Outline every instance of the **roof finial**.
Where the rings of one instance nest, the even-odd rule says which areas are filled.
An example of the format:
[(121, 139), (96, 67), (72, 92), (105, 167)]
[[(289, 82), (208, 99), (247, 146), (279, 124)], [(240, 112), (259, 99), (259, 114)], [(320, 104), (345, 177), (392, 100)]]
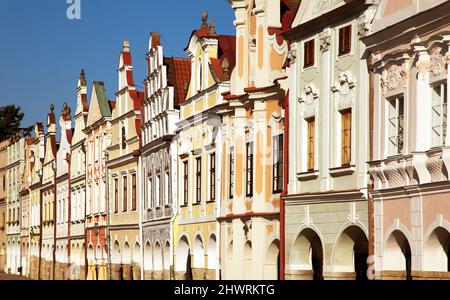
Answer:
[(128, 52), (129, 50), (129, 45), (130, 47), (129, 42), (128, 40), (124, 40), (123, 45), (123, 50), (124, 52)]
[(86, 80), (85, 73), (84, 69), (82, 69), (80, 75), (80, 82), (81, 86), (85, 86), (87, 85)]
[(211, 35), (215, 35), (216, 34), (215, 29), (215, 24), (214, 20), (211, 20), (210, 23), (210, 33)]
[(54, 105), (52, 104), (51, 103), (50, 108), (51, 112), (55, 111), (54, 110)]
[(204, 12), (202, 15), (202, 23), (201, 28), (208, 28), (207, 20), (208, 18), (208, 12)]

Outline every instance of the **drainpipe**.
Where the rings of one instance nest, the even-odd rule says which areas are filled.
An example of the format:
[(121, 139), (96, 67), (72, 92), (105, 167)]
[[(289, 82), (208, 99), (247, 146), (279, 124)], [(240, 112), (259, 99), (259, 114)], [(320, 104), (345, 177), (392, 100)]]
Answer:
[[(140, 253), (141, 257), (140, 274), (141, 280), (144, 280), (144, 247), (145, 247), (143, 243), (143, 217), (144, 209), (143, 211), (142, 190), (143, 186), (142, 179), (139, 185), (139, 187), (138, 200), (139, 198), (139, 236), (141, 249)], [(140, 155), (138, 159), (138, 165), (137, 172), (139, 172), (137, 178), (143, 178), (142, 175), (143, 173), (141, 169), (142, 167), (142, 156)]]
[(67, 202), (68, 208), (68, 232), (67, 234), (68, 238), (67, 261), (69, 266), (68, 270), (71, 270), (71, 162), (71, 154), (67, 153), (66, 156), (66, 160), (68, 164), (68, 204)]
[(107, 216), (106, 235), (108, 246), (107, 244), (108, 254), (107, 252), (108, 260), (108, 279), (112, 281), (112, 275), (111, 254), (111, 242), (110, 221), (110, 215), (111, 217), (110, 209), (109, 188), (109, 170), (108, 166), (109, 156), (109, 152), (106, 148), (105, 153), (105, 159), (106, 179), (106, 183), (105, 192)]
[(285, 255), (285, 209), (284, 197), (288, 194), (288, 189), (289, 169), (287, 168), (289, 160), (289, 150), (288, 152), (289, 144), (289, 89), (285, 96), (284, 107), (285, 113), (284, 136), (284, 145), (283, 149), (284, 153), (284, 164), (283, 169), (284, 175), (283, 190), (281, 195), (280, 204), (280, 265), (279, 276), (281, 280), (285, 280), (285, 264), (286, 260)]
[[(27, 277), (30, 277), (31, 269), (31, 249), (32, 239), (30, 238), (30, 234), (28, 234), (29, 243), (28, 244), (28, 250), (27, 269), (28, 267)], [(32, 225), (30, 221), (31, 211), (31, 205), (32, 199), (31, 188), (28, 188), (29, 199), (28, 206), (28, 230), (30, 233), (30, 227), (32, 227)], [(28, 184), (30, 185), (31, 181), (30, 179)]]
[(22, 196), (20, 192), (19, 193), (19, 206), (20, 204), (19, 213), (19, 263), (20, 265), (19, 270), (20, 268), (20, 274), (18, 275), (22, 276), (23, 272), (22, 267), (23, 269), (22, 258), (22, 244), (21, 240), (22, 226), (22, 215), (23, 217), (22, 210), (23, 209)]
[(38, 280), (42, 279), (41, 278), (41, 274), (42, 256), (42, 240), (43, 220), (43, 202), (42, 195), (43, 197), (42, 188), (43, 172), (42, 170), (43, 166), (41, 163), (41, 167), (38, 171), (38, 174), (40, 178), (39, 199), (39, 214), (40, 220), (39, 241), (39, 249), (38, 270)]
[[(369, 279), (375, 279), (375, 265), (374, 232), (374, 206), (372, 193), (374, 189), (374, 186), (372, 176), (370, 176), (367, 189), (368, 193), (368, 216), (369, 238), (369, 247), (368, 252), (369, 258), (374, 258), (367, 262), (368, 264), (368, 269), (374, 271), (373, 275), (368, 273)], [(371, 69), (372, 60), (372, 56), (370, 54), (366, 60), (368, 72), (369, 72), (369, 141), (370, 161), (374, 160), (373, 150), (374, 142), (373, 144), (374, 121), (374, 99), (375, 95), (374, 86), (374, 80), (375, 80), (373, 71)]]

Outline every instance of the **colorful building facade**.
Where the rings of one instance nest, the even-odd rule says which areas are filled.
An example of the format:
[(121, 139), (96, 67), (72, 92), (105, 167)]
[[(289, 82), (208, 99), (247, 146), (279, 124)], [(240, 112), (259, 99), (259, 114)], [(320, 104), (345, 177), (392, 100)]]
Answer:
[(145, 99), (142, 106), (142, 115), (141, 180), (142, 191), (141, 198), (144, 262), (144, 279), (171, 279), (173, 267), (173, 221), (177, 208), (178, 191), (175, 178), (178, 178), (177, 167), (177, 145), (173, 139), (176, 133), (176, 125), (179, 120), (179, 107), (185, 98), (185, 89), (190, 79), (191, 63), (188, 59), (165, 57), (163, 47), (160, 42), (160, 37), (158, 33), (152, 32), (149, 39), (149, 47), (147, 55), (147, 61), (148, 75), (144, 82), (145, 90)]
[(373, 23), (373, 34), (363, 40), (368, 48), (366, 54), (370, 72), (371, 126), (371, 142), (373, 146), (369, 169), (373, 182), (373, 208), (370, 212), (374, 228), (374, 278), (379, 279), (449, 279), (450, 235), (450, 214), (448, 184), (448, 147), (450, 140), (447, 129), (449, 77), (450, 48), (449, 21), (450, 3), (446, 1), (412, 1), (381, 1)]
[(106, 171), (106, 151), (111, 144), (112, 135), (111, 128), (111, 119), (114, 102), (108, 100), (105, 87), (103, 82), (95, 81), (92, 86), (91, 96), (89, 104), (86, 126), (83, 130), (86, 136), (86, 210), (85, 229), (86, 277), (89, 280), (103, 280), (108, 279), (107, 263), (109, 244), (107, 232), (108, 218), (107, 214)]
[(178, 207), (177, 216), (174, 222), (174, 265), (175, 279), (219, 279), (219, 250), (218, 246), (219, 228), (217, 224), (218, 211), (220, 206), (221, 196), (220, 191), (221, 149), (215, 146), (221, 144), (221, 137), (220, 130), (221, 118), (219, 112), (227, 104), (224, 100), (222, 94), (229, 91), (229, 77), (232, 70), (234, 59), (235, 37), (216, 34), (213, 20), (208, 26), (206, 12), (202, 17), (202, 24), (200, 29), (193, 31), (186, 50), (191, 63), (191, 73), (190, 80), (186, 93), (186, 99), (180, 105), (180, 120), (177, 132), (178, 154), (177, 164), (178, 172)]

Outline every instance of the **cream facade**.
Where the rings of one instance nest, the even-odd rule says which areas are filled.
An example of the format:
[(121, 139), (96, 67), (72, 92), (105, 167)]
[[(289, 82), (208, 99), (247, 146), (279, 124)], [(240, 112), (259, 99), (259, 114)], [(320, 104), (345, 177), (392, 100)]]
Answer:
[(70, 245), (69, 247), (70, 231), (70, 215), (71, 201), (69, 185), (70, 185), (69, 178), (70, 163), (72, 131), (71, 109), (65, 102), (64, 104), (59, 119), (60, 139), (60, 143), (58, 151), (56, 155), (56, 180), (56, 209), (55, 224), (56, 228), (55, 245), (56, 249), (55, 260), (55, 280), (61, 280), (69, 279)]
[(7, 140), (0, 142), (0, 272), (6, 272), (6, 253), (7, 249), (6, 228), (6, 224), (7, 220), (6, 216), (7, 208), (6, 202), (7, 194), (6, 174), (7, 160), (7, 148), (10, 143), (11, 142)]
[(21, 239), (20, 241), (21, 204), (20, 194), (21, 188), (21, 180), (23, 175), (25, 159), (25, 142), (24, 131), (19, 131), (16, 136), (12, 138), (11, 144), (7, 147), (7, 161), (6, 174), (7, 196), (7, 225), (6, 229), (7, 241), (7, 253), (6, 266), (8, 273), (17, 275), (21, 274)]
[(285, 241), (286, 279), (366, 279), (369, 250), (368, 195), (367, 188), (369, 178), (367, 162), (369, 158), (369, 109), (368, 76), (366, 61), (360, 60), (366, 48), (360, 39), (370, 32), (370, 24), (377, 7), (373, 1), (302, 1), (299, 7), (291, 29), (284, 34), (291, 42), (289, 77), (290, 86), (289, 97), (289, 173), (288, 194), (285, 198)]
[(450, 74), (448, 70), (450, 58), (450, 2), (434, 0), (426, 1), (397, 1), (381, 1), (373, 25), (373, 34), (363, 40), (368, 48), (366, 54), (369, 63), (371, 79), (372, 130), (371, 135), (373, 150), (369, 170), (373, 180), (373, 208), (371, 212), (374, 226), (374, 273), (376, 279), (450, 279), (449, 251), (450, 235), (450, 215), (448, 181), (449, 156), (448, 149), (450, 138), (447, 133), (448, 95)]
[(131, 59), (131, 54), (128, 41), (124, 41), (123, 48), (119, 58), (118, 73), (119, 84), (111, 120), (112, 136), (111, 144), (108, 150), (108, 162), (107, 160), (109, 187), (109, 196), (111, 220), (110, 226), (112, 273), (113, 279), (134, 280), (141, 280), (141, 261), (142, 263), (140, 220), (140, 174), (139, 166), (140, 130), (140, 111), (143, 94), (136, 89), (133, 80), (133, 69)]
[(219, 218), (221, 235), (220, 244), (222, 278), (229, 280), (278, 279), (280, 272), (280, 198), (283, 188), (284, 164), (283, 160), (285, 112), (284, 108), (285, 84), (283, 67), (288, 51), (288, 45), (280, 35), (283, 28), (284, 14), (290, 12), (292, 7), (287, 7), (283, 1), (253, 1), (229, 1), (235, 13), (236, 39), (236, 66), (231, 74), (230, 93), (224, 96), (229, 106), (229, 111), (224, 112), (223, 122), (222, 171), (222, 199)]
[(221, 135), (220, 130), (221, 119), (219, 112), (226, 104), (223, 98), (222, 94), (229, 91), (229, 74), (227, 70), (235, 56), (233, 52), (235, 41), (233, 36), (216, 35), (213, 20), (209, 26), (207, 20), (207, 14), (203, 14), (201, 28), (192, 33), (186, 51), (189, 57), (191, 65), (190, 81), (186, 93), (186, 100), (180, 104), (180, 121), (177, 125), (177, 144), (178, 149), (177, 168), (178, 175), (176, 179), (178, 186), (177, 213), (174, 223), (174, 271), (175, 279), (219, 279), (219, 250), (218, 246), (219, 230), (217, 219), (221, 200), (220, 187), (220, 166), (221, 149), (215, 146), (221, 144)]
[(56, 212), (56, 160), (57, 148), (58, 146), (56, 140), (56, 118), (53, 104), (50, 107), (50, 112), (47, 117), (47, 131), (45, 135), (45, 152), (42, 168), (42, 178), (41, 195), (42, 199), (41, 206), (42, 219), (41, 223), (41, 257), (40, 271), (41, 277), (38, 279), (47, 280), (51, 280), (55, 279), (55, 266), (56, 247), (55, 243), (56, 226), (55, 222)]
[(77, 100), (74, 118), (74, 130), (71, 143), (70, 166), (69, 177), (70, 175), (70, 238), (70, 267), (69, 278), (73, 280), (82, 280), (86, 279), (86, 250), (85, 242), (86, 190), (86, 135), (83, 131), (86, 125), (89, 107), (87, 99), (87, 84), (84, 70), (82, 70), (78, 82), (76, 91), (77, 93)]

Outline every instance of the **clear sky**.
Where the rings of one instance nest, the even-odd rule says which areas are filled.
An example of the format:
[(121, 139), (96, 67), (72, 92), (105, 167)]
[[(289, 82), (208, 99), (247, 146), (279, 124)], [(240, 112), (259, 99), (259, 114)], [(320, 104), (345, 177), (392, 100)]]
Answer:
[(64, 100), (68, 103), (74, 113), (76, 102), (76, 84), (81, 68), (85, 69), (88, 82), (104, 80), (109, 98), (113, 99), (117, 86), (117, 66), (123, 40), (128, 38), (132, 50), (135, 83), (141, 87), (145, 74), (145, 54), (147, 49), (149, 32), (156, 31), (160, 33), (166, 56), (186, 56), (183, 50), (187, 45), (192, 30), (200, 28), (202, 12), (207, 11), (216, 24), (216, 31), (220, 34), (234, 34), (234, 13), (229, 3), (224, 0), (81, 0), (81, 20), (68, 20), (66, 13), (68, 7), (67, 0), (0, 0), (0, 106), (13, 103), (21, 106), (25, 114), (24, 127), (39, 122), (45, 122), (50, 104), (55, 103), (55, 112), (59, 115)]

